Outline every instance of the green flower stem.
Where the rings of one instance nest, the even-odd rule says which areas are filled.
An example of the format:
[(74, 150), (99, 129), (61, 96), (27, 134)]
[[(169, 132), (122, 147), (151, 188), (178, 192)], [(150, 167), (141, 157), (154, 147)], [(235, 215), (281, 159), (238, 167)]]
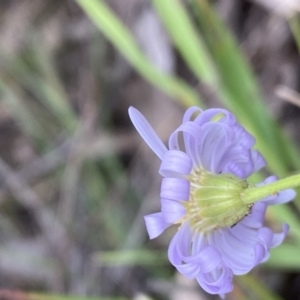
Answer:
[(241, 194), (241, 198), (244, 204), (249, 204), (257, 202), (263, 198), (272, 195), (274, 195), (283, 190), (300, 186), (300, 174), (297, 174), (277, 181), (263, 186), (257, 187), (251, 187), (244, 190)]

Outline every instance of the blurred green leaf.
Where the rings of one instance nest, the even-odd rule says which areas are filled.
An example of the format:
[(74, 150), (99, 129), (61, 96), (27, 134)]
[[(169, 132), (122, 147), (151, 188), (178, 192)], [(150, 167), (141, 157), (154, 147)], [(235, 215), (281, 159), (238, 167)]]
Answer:
[(285, 269), (291, 271), (298, 271), (299, 273), (300, 267), (300, 246), (286, 243), (282, 245), (281, 246), (271, 250), (271, 255), (269, 259), (265, 264), (269, 267), (274, 268), (278, 268)]
[(91, 0), (87, 1), (83, 0), (76, 0), (77, 2), (90, 18), (97, 27), (110, 41), (128, 60), (135, 68), (144, 77), (157, 87), (161, 89), (169, 95), (177, 99), (183, 104), (187, 106), (196, 105), (201, 105), (199, 96), (185, 83), (177, 78), (173, 77), (162, 72), (153, 66), (141, 51), (133, 37), (121, 22), (104, 2), (97, 0)]
[(81, 296), (59, 295), (43, 294), (37, 293), (27, 293), (29, 294), (25, 294), (28, 298), (25, 299), (32, 300), (129, 300), (128, 298), (120, 297), (85, 297)]
[(159, 13), (165, 24), (172, 38), (172, 40), (184, 58), (190, 68), (198, 77), (206, 83), (211, 84), (215, 87), (218, 82), (217, 74), (210, 56), (207, 48), (201, 38), (197, 33), (191, 22), (191, 19), (185, 9), (181, 1), (175, 0), (169, 1), (153, 0), (152, 2)]
[(159, 265), (164, 264), (168, 262), (166, 251), (158, 251), (142, 249), (132, 250), (113, 251), (109, 251), (96, 253), (94, 257), (96, 262), (97, 262), (102, 266), (107, 266), (128, 265), (138, 265), (142, 266), (147, 265)]
[(22, 94), (16, 85), (13, 89), (8, 82), (0, 77), (0, 91), (2, 94), (1, 100), (7, 109), (11, 114), (15, 120), (16, 120), (27, 135), (35, 139), (39, 139), (46, 136), (40, 127), (38, 123), (34, 117), (31, 111), (27, 108), (26, 104), (22, 100)]
[(253, 276), (249, 274), (241, 276), (236, 276), (235, 279), (238, 283), (238, 284), (244, 288), (248, 296), (247, 299), (251, 299), (258, 300), (256, 299), (271, 300), (281, 300), (282, 298), (278, 295), (267, 288), (266, 285), (261, 282)]
[(22, 56), (10, 58), (6, 65), (7, 70), (21, 86), (25, 87), (28, 90), (36, 97), (37, 101), (40, 101), (45, 107), (49, 109), (64, 128), (70, 131), (74, 130), (77, 122), (76, 116), (70, 105), (69, 100), (65, 92), (54, 65), (52, 59), (47, 51), (36, 46), (36, 42), (33, 42), (33, 46), (28, 48), (26, 54), (26, 58)]
[(267, 159), (269, 168), (279, 176), (286, 176), (288, 173), (287, 168), (293, 169), (296, 167), (300, 169), (300, 161), (299, 156), (292, 142), (288, 140), (279, 129), (278, 125), (272, 120), (264, 103), (253, 74), (241, 53), (233, 37), (210, 5), (207, 0), (193, 0), (193, 10), (201, 27), (201, 32), (204, 37), (210, 52), (213, 58), (221, 80), (220, 93), (220, 97), (225, 103), (239, 118), (244, 125), (252, 132), (257, 139), (257, 144), (259, 149)]
[(300, 16), (299, 14), (295, 14), (295, 15), (291, 17), (288, 19), (291, 30), (294, 37), (295, 42), (297, 46), (299, 54), (300, 54)]

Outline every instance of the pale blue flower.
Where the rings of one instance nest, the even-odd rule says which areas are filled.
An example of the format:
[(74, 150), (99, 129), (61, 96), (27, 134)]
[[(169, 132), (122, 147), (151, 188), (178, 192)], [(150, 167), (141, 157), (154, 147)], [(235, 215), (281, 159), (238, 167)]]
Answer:
[[(287, 202), (294, 198), (295, 194), (294, 190), (288, 189), (259, 201), (249, 208), (249, 213), (237, 219), (237, 223), (227, 227), (217, 226), (213, 223), (207, 222), (199, 217), (200, 208), (196, 192), (203, 188), (200, 178), (206, 174), (228, 174), (241, 181), (265, 166), (265, 161), (260, 153), (252, 148), (255, 143), (255, 138), (239, 124), (231, 113), (223, 109), (210, 109), (203, 111), (196, 107), (189, 108), (184, 115), (182, 124), (170, 135), (168, 149), (141, 113), (131, 106), (129, 112), (132, 123), (148, 145), (161, 160), (159, 173), (163, 176), (160, 195), (161, 199), (161, 211), (156, 213), (145, 216), (146, 227), (151, 239), (157, 237), (168, 227), (174, 224), (179, 227), (169, 246), (168, 256), (171, 263), (183, 274), (188, 278), (195, 278), (203, 289), (209, 293), (222, 295), (233, 290), (232, 279), (234, 275), (240, 275), (248, 273), (252, 268), (268, 259), (269, 255), (269, 249), (277, 246), (282, 242), (288, 231), (288, 224), (283, 224), (283, 233), (275, 233), (269, 228), (264, 226), (265, 213), (268, 206)], [(273, 175), (261, 184), (265, 184), (277, 180)], [(217, 197), (211, 196), (212, 202), (226, 196), (221, 193)], [(181, 134), (183, 139), (183, 145), (179, 144)]]

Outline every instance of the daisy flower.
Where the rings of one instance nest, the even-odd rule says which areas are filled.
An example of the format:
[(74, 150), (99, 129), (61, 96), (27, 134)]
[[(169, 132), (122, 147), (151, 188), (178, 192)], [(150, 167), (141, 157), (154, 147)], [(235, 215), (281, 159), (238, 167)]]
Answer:
[[(145, 216), (146, 226), (150, 239), (156, 238), (167, 228), (172, 225), (177, 226), (178, 230), (170, 242), (168, 253), (168, 257), (173, 266), (181, 273), (188, 278), (197, 280), (201, 287), (208, 293), (223, 295), (233, 290), (232, 280), (234, 275), (246, 274), (257, 265), (267, 260), (269, 256), (269, 249), (278, 246), (286, 236), (289, 228), (287, 224), (282, 224), (282, 233), (275, 233), (269, 228), (264, 226), (264, 219), (267, 207), (271, 205), (286, 203), (294, 198), (296, 192), (292, 189), (286, 189), (271, 196), (266, 197), (255, 203), (243, 203), (243, 192), (253, 187), (246, 181), (247, 177), (265, 166), (266, 162), (260, 153), (253, 148), (255, 141), (254, 137), (237, 122), (233, 114), (223, 109), (209, 109), (204, 111), (197, 107), (190, 107), (184, 115), (182, 124), (170, 135), (168, 147), (164, 144), (147, 121), (139, 111), (130, 106), (129, 113), (132, 122), (140, 135), (161, 161), (159, 172), (163, 177), (160, 191), (161, 203), (161, 211)], [(276, 181), (276, 176), (271, 176), (259, 185), (264, 185)]]

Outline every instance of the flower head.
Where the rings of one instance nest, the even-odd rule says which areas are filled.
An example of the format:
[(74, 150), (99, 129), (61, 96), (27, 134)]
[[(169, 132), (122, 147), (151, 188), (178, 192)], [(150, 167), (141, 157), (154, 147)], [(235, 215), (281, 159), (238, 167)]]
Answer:
[[(288, 202), (296, 195), (293, 189), (287, 189), (253, 204), (244, 204), (241, 196), (244, 190), (250, 186), (245, 179), (250, 175), (265, 166), (265, 160), (257, 150), (252, 149), (255, 143), (255, 138), (239, 124), (231, 113), (223, 109), (210, 109), (203, 111), (196, 107), (189, 108), (184, 115), (182, 124), (170, 135), (168, 149), (164, 144), (140, 112), (132, 107), (128, 110), (130, 117), (137, 130), (149, 146), (161, 160), (159, 172), (163, 177), (161, 188), (161, 211), (144, 217), (148, 233), (151, 239), (157, 237), (168, 227), (174, 224), (179, 227), (169, 246), (168, 255), (170, 262), (183, 274), (189, 278), (196, 278), (202, 288), (209, 293), (222, 295), (229, 292), (233, 289), (232, 281), (233, 275), (241, 275), (247, 273), (258, 264), (267, 260), (269, 256), (269, 249), (278, 245), (282, 242), (288, 231), (288, 225), (284, 224), (282, 233), (273, 233), (271, 229), (263, 225), (266, 209), (270, 205)], [(261, 185), (276, 181), (276, 177), (270, 176)]]

